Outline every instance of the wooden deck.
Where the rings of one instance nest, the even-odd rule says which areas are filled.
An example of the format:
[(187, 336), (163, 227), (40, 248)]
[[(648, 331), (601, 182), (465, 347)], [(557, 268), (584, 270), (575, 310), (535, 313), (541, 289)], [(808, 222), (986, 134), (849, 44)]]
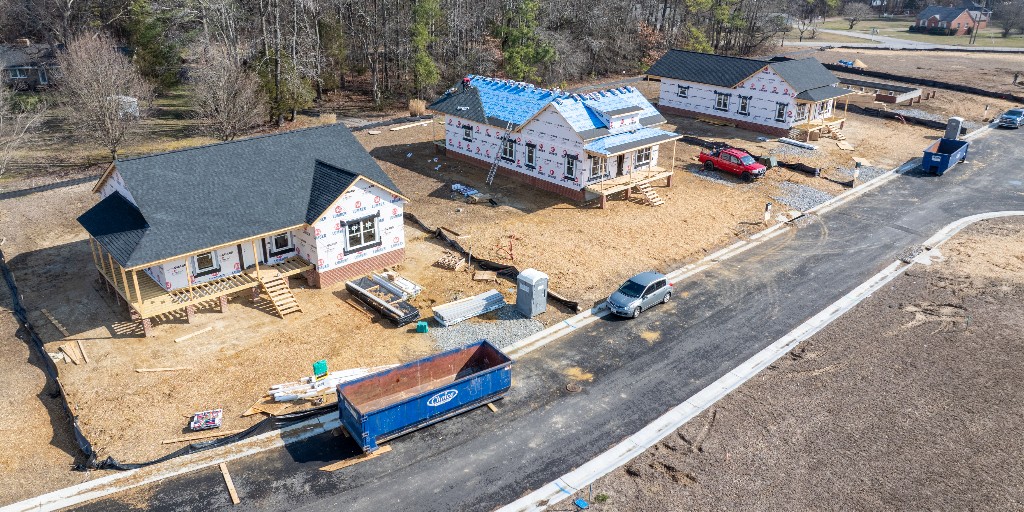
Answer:
[(604, 180), (585, 187), (585, 192), (597, 196), (605, 196), (632, 188), (638, 185), (646, 183), (650, 183), (659, 179), (670, 178), (674, 173), (674, 171), (656, 166), (643, 170), (636, 170), (629, 174)]
[[(99, 269), (101, 274), (125, 301), (143, 318), (149, 318), (243, 291), (259, 286), (255, 268), (248, 269), (238, 274), (194, 285), (190, 288), (167, 291), (146, 274), (140, 272), (134, 278), (129, 274), (122, 272), (111, 273), (111, 267), (105, 266)], [(313, 268), (313, 265), (296, 256), (280, 263), (260, 266), (260, 273), (278, 273), (283, 276), (291, 276)]]

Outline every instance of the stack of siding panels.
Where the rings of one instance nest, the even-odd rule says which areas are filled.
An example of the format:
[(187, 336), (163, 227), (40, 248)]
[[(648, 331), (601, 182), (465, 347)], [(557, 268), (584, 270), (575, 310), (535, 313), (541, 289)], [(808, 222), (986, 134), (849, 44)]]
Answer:
[(496, 289), (478, 295), (446, 304), (433, 307), (434, 317), (441, 325), (446, 327), (500, 308), (506, 305), (504, 298)]

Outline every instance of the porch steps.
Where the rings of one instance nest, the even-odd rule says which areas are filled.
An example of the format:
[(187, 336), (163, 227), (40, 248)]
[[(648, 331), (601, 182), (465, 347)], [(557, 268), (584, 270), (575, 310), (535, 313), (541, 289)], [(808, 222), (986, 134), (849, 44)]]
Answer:
[(268, 296), (278, 315), (283, 318), (288, 314), (302, 311), (291, 291), (286, 278), (279, 275), (274, 276), (261, 278), (261, 287)]
[(650, 183), (642, 183), (635, 186), (635, 188), (646, 198), (647, 203), (652, 206), (660, 206), (664, 204), (664, 201), (651, 186)]

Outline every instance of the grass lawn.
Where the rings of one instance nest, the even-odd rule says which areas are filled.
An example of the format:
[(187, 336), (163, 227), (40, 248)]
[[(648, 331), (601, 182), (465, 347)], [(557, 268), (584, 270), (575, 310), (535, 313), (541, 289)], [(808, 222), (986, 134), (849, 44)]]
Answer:
[[(803, 42), (812, 42), (825, 44), (830, 43), (874, 43), (872, 40), (845, 34), (838, 34), (819, 32), (815, 38), (811, 39), (805, 37)], [(795, 31), (786, 35), (786, 41), (798, 41), (798, 35)]]
[[(851, 37), (855, 37), (859, 34), (870, 34), (872, 29), (877, 29), (877, 35), (927, 43), (962, 46), (985, 47), (1024, 47), (1024, 36), (1015, 35), (1005, 38), (1001, 37), (1001, 29), (993, 27), (986, 28), (981, 30), (974, 44), (970, 46), (968, 36), (943, 36), (909, 32), (908, 27), (914, 23), (916, 19), (908, 18), (864, 20), (856, 24), (853, 30), (848, 29), (849, 23), (841, 19), (829, 20), (822, 24), (820, 28), (847, 31)], [(822, 38), (832, 38), (833, 34), (821, 34), (817, 40), (826, 41)], [(835, 41), (839, 42), (851, 42), (849, 41)]]

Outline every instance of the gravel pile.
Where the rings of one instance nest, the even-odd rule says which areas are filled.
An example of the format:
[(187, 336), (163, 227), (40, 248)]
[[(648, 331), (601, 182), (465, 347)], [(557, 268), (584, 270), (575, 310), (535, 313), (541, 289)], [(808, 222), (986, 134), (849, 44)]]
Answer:
[(542, 330), (543, 326), (539, 321), (526, 318), (510, 304), (495, 311), (482, 316), (464, 321), (449, 327), (435, 326), (430, 326), (430, 333), (439, 349), (443, 351), (462, 346), (482, 339), (486, 339), (499, 348), (503, 348)]
[[(917, 109), (893, 109), (889, 111), (902, 115), (945, 123), (948, 121), (948, 116), (931, 113)], [(978, 128), (980, 125), (974, 122), (964, 120), (963, 126), (971, 130)]]
[(811, 150), (798, 147), (783, 143), (779, 143), (776, 147), (771, 149), (769, 152), (770, 155), (782, 155), (800, 157), (810, 156), (815, 154), (815, 150)]
[(702, 167), (694, 166), (690, 166), (686, 169), (691, 173), (700, 178), (705, 180), (731, 187), (735, 185), (739, 184), (736, 180), (732, 180), (725, 175), (720, 171), (705, 171)]
[(830, 194), (805, 185), (791, 182), (783, 182), (779, 184), (779, 196), (772, 196), (775, 200), (783, 203), (791, 207), (802, 211), (806, 211), (835, 197)]
[[(882, 168), (870, 166), (860, 167), (860, 173), (858, 179), (858, 181), (862, 183), (868, 181), (888, 172), (888, 170)], [(852, 179), (854, 170), (853, 168), (838, 167), (834, 171), (841, 176)]]

